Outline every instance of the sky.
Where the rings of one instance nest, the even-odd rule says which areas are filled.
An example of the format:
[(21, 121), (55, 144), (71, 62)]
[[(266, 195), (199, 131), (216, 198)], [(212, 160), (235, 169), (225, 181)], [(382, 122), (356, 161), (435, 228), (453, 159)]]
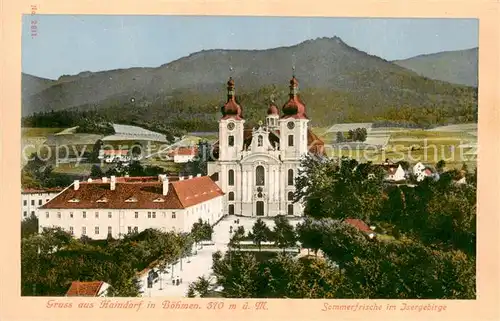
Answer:
[[(47, 15), (24, 15), (22, 38), (22, 71), (40, 77), (56, 79), (62, 75), (72, 75), (84, 71), (96, 71), (135, 67), (156, 67), (201, 50), (216, 49), (264, 49), (294, 45), (309, 39), (338, 36), (350, 46), (388, 60), (403, 59), (422, 54), (478, 47), (478, 19), (430, 19), (332, 18), (282, 17), (229, 17), (195, 16)], [(36, 35), (32, 35), (32, 27), (36, 24)]]

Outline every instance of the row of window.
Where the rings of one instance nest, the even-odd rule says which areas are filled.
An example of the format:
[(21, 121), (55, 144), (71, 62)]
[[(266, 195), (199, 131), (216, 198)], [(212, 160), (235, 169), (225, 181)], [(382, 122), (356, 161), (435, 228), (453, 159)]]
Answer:
[[(265, 170), (263, 166), (258, 166), (256, 167), (255, 180), (255, 185), (258, 186), (264, 186), (265, 184)], [(293, 169), (289, 169), (287, 174), (287, 183), (290, 187), (294, 185), (294, 173)], [(235, 182), (235, 175), (234, 170), (230, 169), (228, 172), (228, 185), (230, 186), (234, 186)]]
[[(132, 231), (136, 233), (138, 233), (138, 227), (136, 226), (134, 227), (128, 226), (128, 233), (132, 233)], [(95, 235), (99, 235), (100, 231), (99, 226), (96, 226), (94, 229), (94, 233)], [(87, 235), (87, 229), (84, 225), (82, 228), (82, 235)], [(108, 235), (112, 235), (112, 227), (110, 226), (109, 225), (107, 231)], [(74, 235), (74, 229), (71, 225), (69, 228), (70, 235)]]
[[(23, 212), (23, 217), (27, 217), (28, 212), (26, 211)], [(31, 215), (35, 215), (35, 211), (31, 211)]]
[[(288, 191), (287, 197), (288, 201), (293, 201), (294, 197), (294, 193), (290, 191), (289, 193)], [(235, 199), (234, 192), (229, 192), (228, 195), (228, 201), (234, 201)]]
[[(290, 147), (294, 146), (294, 136), (292, 135), (288, 135), (288, 146)], [(229, 135), (228, 138), (228, 146), (230, 147), (234, 146), (234, 137), (233, 135)], [(258, 136), (257, 145), (258, 147), (262, 147), (263, 145), (263, 136), (261, 135)]]
[[(287, 215), (294, 215), (294, 205), (292, 204), (288, 204), (287, 207)], [(234, 215), (235, 213), (235, 205), (233, 204), (229, 204), (228, 207), (228, 214), (230, 215)]]
[[(150, 218), (156, 218), (156, 212), (147, 212), (147, 217)], [(83, 210), (82, 214), (82, 218), (87, 218), (87, 212)], [(135, 212), (134, 215), (135, 219), (139, 218), (139, 212)], [(171, 218), (174, 219), (176, 218), (176, 212), (172, 212)], [(100, 213), (99, 212), (95, 212), (95, 218), (99, 218)], [(74, 218), (74, 214), (75, 213), (71, 212), (69, 214), (70, 218)], [(46, 218), (50, 218), (50, 213), (46, 211)], [(61, 218), (61, 212), (57, 212), (57, 218)], [(112, 212), (108, 212), (108, 218), (112, 218)], [(167, 213), (163, 213), (165, 218)], [(26, 217), (26, 211), (25, 213), (24, 211), (25, 215)], [(34, 211), (31, 212), (34, 214)]]
[[(38, 205), (41, 205), (39, 206), (43, 205), (43, 200), (39, 199), (38, 201)], [(28, 203), (27, 200), (23, 200), (23, 206), (27, 206)], [(35, 206), (35, 200), (31, 200), (31, 205), (34, 206)], [(49, 202), (50, 199), (46, 199), (46, 202)]]

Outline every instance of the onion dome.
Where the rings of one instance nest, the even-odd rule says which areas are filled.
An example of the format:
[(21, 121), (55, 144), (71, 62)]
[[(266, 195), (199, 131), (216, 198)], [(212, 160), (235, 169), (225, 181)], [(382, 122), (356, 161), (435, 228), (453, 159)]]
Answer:
[(223, 119), (227, 119), (231, 118), (239, 120), (243, 119), (241, 106), (236, 102), (235, 95), (235, 85), (234, 81), (231, 76), (227, 83), (227, 88), (228, 92), (227, 97), (227, 101), (225, 105), (221, 108), (221, 112), (223, 116), (222, 120)]
[(290, 81), (290, 90), (289, 99), (284, 105), (282, 109), (283, 114), (282, 118), (296, 118), (307, 119), (305, 105), (301, 100), (298, 94), (298, 81), (294, 75)]
[(271, 103), (268, 108), (267, 113), (267, 115), (275, 115), (279, 116), (279, 110), (277, 106), (272, 102)]

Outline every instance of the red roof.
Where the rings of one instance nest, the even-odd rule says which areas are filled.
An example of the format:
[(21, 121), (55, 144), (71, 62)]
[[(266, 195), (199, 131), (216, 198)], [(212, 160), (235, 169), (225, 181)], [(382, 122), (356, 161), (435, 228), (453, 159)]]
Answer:
[(227, 119), (231, 118), (234, 119), (239, 120), (243, 119), (242, 114), (242, 110), (240, 106), (236, 101), (234, 91), (235, 83), (231, 76), (228, 82), (227, 81), (228, 99), (225, 105), (221, 108), (221, 112), (223, 116), (222, 120), (223, 119)]
[(129, 150), (104, 150), (103, 153), (105, 155), (127, 155), (129, 154)]
[(78, 191), (72, 185), (63, 192), (41, 207), (41, 209), (183, 209), (209, 200), (224, 194), (214, 181), (208, 175), (180, 181), (169, 182), (169, 188), (166, 196), (162, 195), (163, 189), (163, 183), (158, 181), (126, 182), (116, 181), (115, 190), (110, 190), (110, 183), (94, 182), (81, 182)]
[(289, 99), (282, 108), (283, 114), (282, 118), (307, 119), (305, 104), (301, 100), (297, 93), (298, 87), (298, 81), (294, 75), (290, 81), (290, 92)]
[(98, 295), (101, 288), (104, 283), (103, 281), (94, 281), (88, 282), (72, 281), (71, 285), (66, 294), (66, 296), (74, 296), (91, 297), (95, 297)]
[(267, 111), (267, 114), (270, 115), (278, 115), (279, 117), (279, 110), (275, 104), (273, 103), (271, 103)]
[(369, 233), (373, 232), (372, 231), (368, 225), (363, 221), (359, 219), (356, 219), (349, 218), (345, 219), (345, 222), (353, 226), (363, 232)]
[(64, 188), (51, 188), (41, 189), (25, 188), (27, 189), (22, 189), (21, 192), (23, 194), (27, 194), (44, 193), (57, 193), (61, 192)]
[(197, 155), (198, 153), (198, 148), (196, 147), (180, 147), (178, 148), (174, 149), (176, 150), (169, 151), (168, 155), (170, 156), (179, 155)]

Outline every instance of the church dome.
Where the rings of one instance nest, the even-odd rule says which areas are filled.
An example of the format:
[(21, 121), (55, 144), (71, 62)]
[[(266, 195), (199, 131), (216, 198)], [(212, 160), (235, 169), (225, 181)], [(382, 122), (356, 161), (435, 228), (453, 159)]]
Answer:
[(234, 81), (231, 76), (227, 83), (227, 88), (228, 92), (227, 101), (225, 105), (221, 108), (221, 112), (223, 116), (223, 119), (233, 118), (238, 120), (243, 119), (241, 106), (236, 102), (235, 95), (235, 89), (234, 91), (235, 85)]
[(277, 106), (273, 103), (271, 103), (268, 108), (267, 113), (267, 115), (278, 115), (279, 117), (279, 110)]
[(283, 114), (283, 118), (307, 118), (306, 113), (306, 109), (304, 104), (298, 95), (298, 81), (294, 75), (290, 81), (290, 90), (289, 99), (284, 105), (282, 109)]

